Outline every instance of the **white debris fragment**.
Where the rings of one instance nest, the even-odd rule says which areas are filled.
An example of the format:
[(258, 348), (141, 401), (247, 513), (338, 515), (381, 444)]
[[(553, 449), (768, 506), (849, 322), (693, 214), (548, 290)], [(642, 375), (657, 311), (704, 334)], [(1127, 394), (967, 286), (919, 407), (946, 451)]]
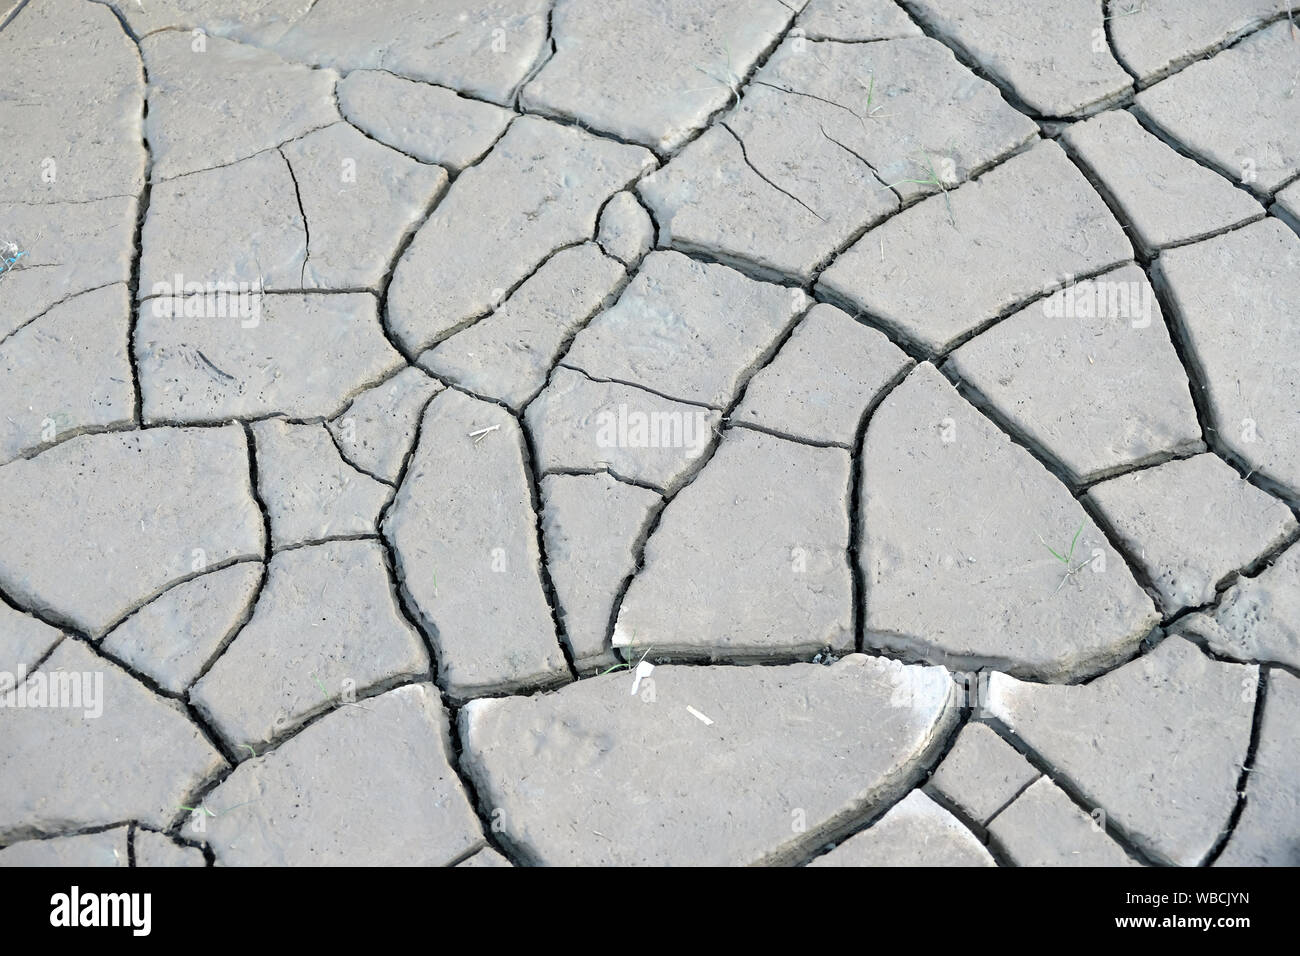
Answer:
[(691, 706), (687, 705), (686, 710), (707, 726), (713, 725), (714, 721)]
[(634, 672), (634, 679), (630, 693), (634, 697), (637, 693), (642, 679), (648, 677), (654, 671), (654, 665), (643, 659), (637, 665)]
[(495, 424), (478, 430), (468, 433), (468, 437), (475, 438), (475, 444), (478, 444), (487, 434), (500, 428), (500, 424)]

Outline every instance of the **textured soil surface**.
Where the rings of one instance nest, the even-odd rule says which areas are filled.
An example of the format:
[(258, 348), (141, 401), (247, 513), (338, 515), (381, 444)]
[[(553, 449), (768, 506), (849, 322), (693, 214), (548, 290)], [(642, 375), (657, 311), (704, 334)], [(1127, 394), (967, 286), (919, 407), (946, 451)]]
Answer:
[(1300, 843), (1300, 14), (1265, 0), (0, 0), (0, 865), (1298, 865)]

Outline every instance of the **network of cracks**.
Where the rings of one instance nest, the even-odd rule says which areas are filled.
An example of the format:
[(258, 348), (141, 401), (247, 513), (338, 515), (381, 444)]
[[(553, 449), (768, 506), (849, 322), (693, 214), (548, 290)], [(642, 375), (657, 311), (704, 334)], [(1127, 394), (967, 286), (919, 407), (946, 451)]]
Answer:
[(19, 79), (0, 126), (16, 152), (0, 175), (0, 240), (21, 253), (0, 276), (0, 680), (0, 775), (0, 862), (141, 865), (372, 863), (433, 864), (1195, 865), (1296, 863), (1300, 612), (1300, 334), (1288, 319), (1300, 294), (1300, 33), (1283, 5), (1062, 2), (1052, 6), (885, 0), (427, 3), (249, 2), (219, 16), (190, 4), (30, 0), (0, 14), (0, 53)]

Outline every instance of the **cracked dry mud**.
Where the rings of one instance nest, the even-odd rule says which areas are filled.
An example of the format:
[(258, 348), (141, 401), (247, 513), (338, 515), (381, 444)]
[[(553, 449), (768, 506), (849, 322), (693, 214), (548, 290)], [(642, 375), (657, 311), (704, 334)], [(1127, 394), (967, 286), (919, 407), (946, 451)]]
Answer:
[(1278, 0), (1059, 0), (1052, 4), (974, 0), (14, 0), (0, 4), (0, 251), (0, 865), (199, 866), (217, 864), (1044, 866), (1300, 865), (1300, 30)]

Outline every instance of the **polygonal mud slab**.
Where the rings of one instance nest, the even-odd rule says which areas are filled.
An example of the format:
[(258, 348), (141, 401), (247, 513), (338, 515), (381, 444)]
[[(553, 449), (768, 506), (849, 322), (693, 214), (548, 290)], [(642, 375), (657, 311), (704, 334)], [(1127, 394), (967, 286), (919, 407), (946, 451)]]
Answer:
[(1030, 110), (1044, 117), (1069, 117), (1096, 111), (1118, 99), (1131, 89), (1132, 80), (1111, 54), (1104, 27), (1102, 3), (1092, 0), (1059, 0), (1049, 6), (1029, 0), (1010, 2), (999, 0), (907, 0), (908, 9), (948, 43), (963, 51), (968, 61), (975, 62), (998, 79)]
[[(57, 0), (32, 0), (0, 35), (0, 62), (5, 64), (5, 99), (0, 101), (0, 141), (6, 144), (4, 167), (0, 171), (0, 202), (77, 202), (108, 197), (138, 196), (145, 182), (146, 153), (141, 139), (144, 81), (137, 49), (109, 9), (85, 4), (70, 4)], [(67, 124), (72, 116), (90, 136), (74, 135)]]
[(5, 384), (0, 396), (0, 463), (82, 431), (127, 425), (133, 421), (135, 393), (129, 356), (130, 303), (126, 285), (119, 283), (69, 298), (0, 342), (0, 380)]
[[(446, 719), (434, 686), (415, 683), (365, 701), (365, 709), (347, 706), (319, 720), (272, 752), (245, 762), (203, 801), (215, 816), (196, 816), (184, 827), (185, 836), (209, 840), (218, 865), (300, 865), (447, 865), (484, 845), (477, 819), (452, 766)], [(195, 821), (202, 819), (204, 831), (195, 833)]]
[(653, 244), (656, 230), (648, 213), (633, 193), (624, 191), (616, 194), (609, 200), (601, 214), (598, 227), (597, 240), (605, 253), (617, 259), (625, 265), (632, 266), (641, 260)]
[(1179, 628), (1202, 640), (1215, 652), (1236, 660), (1278, 662), (1300, 670), (1300, 547), (1293, 546), (1255, 576), (1238, 578), (1222, 597), (1216, 608), (1184, 617), (1179, 623)]
[[(919, 37), (866, 44), (818, 43), (787, 39), (751, 82), (741, 103), (667, 166), (648, 177), (640, 188), (661, 224), (660, 244), (700, 250), (714, 257), (748, 263), (761, 271), (806, 281), (836, 251), (898, 207), (897, 194), (905, 198), (950, 187), (1024, 144), (1037, 133), (1034, 123), (1007, 107), (993, 87), (968, 72), (938, 41)], [(922, 185), (932, 171), (939, 180)]]
[(718, 410), (677, 402), (634, 386), (593, 380), (581, 372), (561, 365), (555, 369), (548, 385), (526, 409), (525, 420), (535, 446), (536, 462), (542, 474), (565, 472), (593, 473), (605, 471), (623, 480), (646, 485), (669, 495), (695, 471), (711, 443), (722, 418)]
[(550, 258), (491, 314), (420, 355), (419, 364), (445, 381), (460, 384), (473, 393), (500, 400), (516, 411), (528, 403), (546, 383), (549, 372), (579, 328), (610, 300), (627, 275), (621, 263), (603, 253), (593, 241), (560, 251)]
[(141, 39), (140, 48), (149, 77), (148, 108), (144, 129), (151, 151), (153, 180), (162, 180), (231, 163), (269, 149), (338, 120), (333, 91), (337, 75), (331, 70), (314, 70), (302, 64), (286, 60), (269, 51), (220, 38), (183, 31), (163, 31)]
[(490, 848), (484, 848), (456, 866), (461, 867), (483, 868), (488, 867), (509, 867), (513, 865), (501, 854)]
[(550, 695), (474, 700), (459, 711), (464, 763), (486, 808), (502, 825), (498, 836), (527, 862), (556, 865), (708, 865), (788, 862), (802, 857), (908, 789), (957, 720), (957, 690), (943, 670), (854, 655), (832, 665), (798, 664), (776, 667), (659, 666), (630, 697), (631, 675), (621, 673), (580, 681)]
[(329, 538), (376, 534), (379, 513), (392, 495), (392, 487), (362, 473), (343, 460), (323, 424), (296, 425), (273, 419), (254, 423), (251, 428), (256, 442), (258, 491), (269, 518), (273, 549)]
[[(879, 221), (898, 207), (897, 198), (863, 161), (825, 135), (812, 140), (804, 129), (789, 133), (789, 123), (817, 124), (817, 112), (791, 113), (786, 98), (790, 94), (763, 82), (751, 87), (735, 109), (691, 144), (664, 170), (647, 176), (639, 188), (661, 226), (659, 244), (699, 252), (778, 278), (788, 274), (807, 280), (817, 265), (856, 232)], [(796, 142), (801, 162), (793, 162), (788, 154)], [(771, 230), (756, 228), (755, 222), (771, 222)], [(806, 40), (792, 41), (799, 50), (807, 47)], [(825, 122), (840, 123), (838, 112)], [(755, 160), (745, 141), (752, 138)], [(817, 103), (809, 93), (808, 103)]]
[(1300, 172), (1300, 99), (1295, 96), (1295, 75), (1300, 66), (1300, 45), (1293, 40), (1291, 24), (1283, 20), (1137, 94), (1135, 107), (1160, 129), (1231, 179), (1239, 182), (1260, 196), (1271, 192)]
[(921, 30), (893, 0), (811, 0), (806, 3), (791, 35), (795, 37), (824, 38), (853, 41), (864, 41), (921, 35)]
[(676, 252), (656, 252), (647, 257), (638, 273), (613, 306), (597, 316), (577, 335), (563, 362), (596, 378), (638, 385), (676, 399), (724, 409), (730, 405), (743, 382), (768, 359), (783, 334), (808, 304), (804, 291), (758, 282), (722, 265), (698, 262)]
[(294, 549), (275, 555), (268, 566), (267, 580), (250, 620), (213, 666), (191, 689), (190, 700), (243, 759), (250, 744), (260, 753), (262, 745), (290, 731), (312, 716), (338, 705), (354, 704), (358, 695), (427, 674), (429, 657), (419, 635), (401, 614), (384, 563), (383, 549), (376, 541), (340, 541)]
[(664, 152), (674, 151), (715, 113), (732, 102), (737, 87), (766, 49), (775, 43), (792, 18), (791, 7), (773, 0), (661, 0), (648, 4), (640, 0), (559, 0), (550, 19), (555, 53), (522, 91), (521, 105), (528, 111), (575, 119), (585, 126)]
[(920, 365), (879, 405), (867, 429), (863, 456), (859, 561), (863, 576), (866, 646), (881, 646), (953, 667), (994, 667), (1045, 680), (1075, 679), (1129, 656), (1160, 616), (1102, 533), (1059, 481), (974, 409), (928, 363)]
[(1215, 864), (1222, 866), (1300, 866), (1300, 781), (1297, 777), (1296, 754), (1300, 752), (1300, 679), (1279, 669), (1269, 669), (1258, 745), (1246, 785), (1245, 806), (1231, 837)]
[(132, 610), (198, 569), (246, 558), (260, 559), (264, 547), (262, 518), (251, 491), (246, 438), (237, 426), (198, 429), (156, 428), (145, 431), (78, 436), (33, 458), (0, 466), (0, 587), (21, 604), (97, 637)]
[[(637, 188), (660, 225), (659, 246), (672, 247), (736, 265), (765, 278), (779, 280), (791, 276), (805, 283), (835, 250), (862, 229), (876, 225), (898, 207), (897, 197), (862, 163), (828, 140), (812, 141), (803, 136), (798, 144), (805, 157), (815, 160), (819, 173), (786, 188), (750, 160), (739, 134), (724, 122), (705, 131), (663, 171), (649, 174)], [(833, 198), (848, 193), (852, 199), (843, 206), (833, 205)], [(783, 105), (776, 107), (788, 121), (792, 113)], [(820, 210), (800, 193), (820, 200)], [(771, 222), (771, 230), (757, 224)]]
[(1300, 238), (1276, 219), (1269, 218), (1218, 237), (1163, 253), (1156, 266), (1156, 282), (1164, 282), (1196, 379), (1202, 383), (1215, 437), (1253, 471), (1280, 487), (1293, 500), (1300, 500), (1300, 419), (1294, 411), (1300, 402), (1300, 323), (1294, 322), (1294, 305), (1300, 298)]
[(807, 313), (770, 364), (759, 370), (747, 384), (742, 401), (731, 417), (732, 421), (806, 441), (853, 447), (864, 413), (912, 361), (883, 334), (856, 321), (835, 307), (819, 303)]
[(546, 547), (547, 567), (556, 592), (564, 635), (576, 668), (587, 671), (616, 661), (608, 642), (612, 613), (623, 586), (634, 571), (639, 546), (651, 515), (662, 500), (651, 490), (622, 483), (605, 474), (593, 475), (548, 475), (541, 480), (542, 515), (541, 525)]
[(1118, 540), (1156, 588), (1166, 614), (1213, 601), (1219, 583), (1296, 535), (1297, 523), (1285, 505), (1242, 480), (1236, 472), (1215, 455), (1205, 454), (1113, 479), (1090, 489), (1088, 496), (1118, 535)]
[(213, 35), (254, 40), (260, 43), (271, 42), (284, 33), (308, 6), (301, 0), (230, 0), (217, 9), (207, 0), (156, 0), (147, 4), (140, 0), (92, 0), (112, 7), (138, 37), (166, 29), (190, 30), (196, 28)]
[(1139, 865), (1127, 855), (1123, 848), (1106, 834), (1104, 827), (1104, 809), (1097, 809), (1094, 817), (1071, 801), (1067, 794), (1046, 777), (1040, 777), (988, 824), (989, 835), (1017, 866), (1069, 866), (1102, 867)]
[(13, 242), (23, 254), (15, 265), (3, 272), (3, 292), (0, 296), (0, 343), (22, 326), (74, 296), (118, 282), (127, 283), (131, 276), (136, 209), (135, 197), (115, 197), (96, 201), (33, 203), (18, 202), (0, 204), (1, 242)]
[(440, 684), (455, 699), (566, 680), (570, 674), (557, 640), (551, 609), (543, 584), (537, 522), (523, 436), (516, 420), (499, 406), (476, 400), (452, 388), (435, 396), (424, 413), (420, 440), (382, 529), (396, 556), (396, 570), (403, 592), (434, 647)]
[(180, 695), (196, 679), (207, 664), (248, 617), (263, 576), (263, 564), (251, 561), (237, 563), (176, 585), (134, 612), (105, 636), (100, 645), (101, 651), (154, 681), (163, 690)]
[(308, 234), (296, 197), (295, 179), (286, 159), (279, 151), (272, 148), (240, 161), (153, 185), (142, 234), (139, 298), (203, 293), (223, 282), (232, 290), (296, 290), (303, 287)]
[(867, 234), (833, 263), (820, 277), (817, 289), (852, 312), (862, 310), (903, 338), (934, 352), (945, 351), (1028, 298), (1058, 287), (1075, 275), (1093, 275), (1131, 258), (1132, 246), (1099, 196), (1056, 143), (1044, 142), (949, 193), (927, 199)]
[[(810, 140), (848, 152), (850, 161), (864, 162), (905, 200), (957, 185), (1032, 140), (1037, 132), (1036, 124), (1006, 104), (994, 86), (969, 72), (941, 42), (919, 36), (869, 44), (826, 42), (808, 44), (803, 52), (788, 39), (757, 74), (744, 103), (725, 120), (744, 140), (751, 157), (793, 166), (788, 150), (796, 143), (807, 151)], [(787, 117), (784, 133), (773, 127), (776, 118), (757, 106), (758, 97)], [(816, 117), (816, 129), (810, 124), (802, 131), (790, 121), (799, 116)], [(940, 182), (915, 182), (934, 171)]]
[(274, 149), (268, 149), (244, 160), (163, 182), (153, 191), (145, 228), (140, 295), (175, 295), (186, 291), (185, 284), (226, 282), (273, 290), (316, 288), (340, 290), (378, 287), (402, 238), (446, 185), (446, 173), (373, 142), (348, 124), (339, 122)]
[(751, 424), (766, 430), (807, 441), (853, 447), (864, 413), (884, 391), (911, 364), (911, 360), (883, 334), (856, 321), (833, 306), (818, 303), (808, 312), (770, 364), (759, 370), (747, 384), (742, 401), (730, 417), (735, 424)]
[(417, 224), (446, 186), (449, 177), (442, 168), (423, 164), (371, 140), (349, 124), (340, 122), (284, 145), (281, 151), (289, 163), (308, 238), (307, 255), (302, 280), (307, 288), (336, 289), (374, 288), (381, 282), (404, 235)]
[(436, 164), (456, 173), (479, 160), (504, 132), (514, 114), (503, 108), (459, 95), (453, 90), (412, 81), (381, 70), (356, 70), (340, 81), (337, 88), (340, 111), (347, 121), (378, 141), (424, 162)]
[(1167, 73), (1255, 28), (1260, 24), (1284, 12), (1291, 5), (1284, 0), (1135, 0), (1109, 0), (1108, 10), (1110, 35), (1115, 54), (1125, 67), (1147, 82)]
[(68, 638), (13, 694), (24, 694), (25, 704), (0, 708), (0, 773), (8, 780), (23, 780), (22, 787), (0, 787), (0, 842), (134, 820), (163, 828), (175, 817), (188, 796), (226, 767), (224, 759), (176, 703), (156, 696), (127, 673), (91, 652), (82, 642)]
[(544, 52), (548, 26), (548, 0), (373, 0), (362, 7), (345, 0), (318, 0), (275, 41), (275, 48), (285, 57), (337, 68), (345, 73), (360, 69), (382, 69), (401, 76), (454, 88), (504, 105)]
[(989, 680), (987, 707), (990, 713), (1075, 787), (1087, 802), (1104, 809), (1113, 825), (1152, 859), (1174, 865), (1197, 865), (1215, 845), (1237, 802), (1237, 782), (1250, 740), (1258, 667), (1216, 662), (1181, 638), (1171, 636), (1149, 653), (1085, 685), (1064, 686), (1026, 683), (996, 672)]
[(352, 396), (401, 367), (403, 357), (389, 344), (380, 325), (375, 297), (365, 292), (323, 295), (285, 294), (239, 297), (191, 296), (183, 299), (161, 298), (142, 304), (134, 339), (145, 421), (217, 422), (236, 417), (279, 415), (301, 418), (336, 415)]
[(930, 779), (929, 787), (976, 824), (985, 825), (1040, 775), (1038, 771), (994, 731), (984, 724), (970, 722), (961, 731), (956, 742)]
[(396, 266), (388, 296), (389, 323), (408, 355), (424, 350), (487, 312), (557, 249), (594, 236), (599, 210), (608, 196), (625, 187), (654, 162), (652, 154), (642, 149), (599, 139), (580, 130), (528, 116), (517, 118), (483, 162), (463, 172), (424, 224)]
[(410, 451), (422, 412), (430, 399), (445, 386), (415, 368), (406, 367), (386, 381), (359, 394), (344, 411), (327, 425), (344, 458), (356, 468), (390, 483), (397, 482), (403, 463)]
[(866, 830), (855, 835), (827, 854), (812, 861), (811, 866), (862, 867), (965, 867), (996, 866), (995, 861), (975, 836), (954, 817), (919, 790), (914, 790)]
[(986, 409), (1078, 485), (1088, 484), (1128, 467), (1205, 449), (1187, 377), (1171, 340), (1153, 290), (1141, 269), (1131, 264), (1093, 279), (1082, 281), (1026, 307), (954, 351), (948, 365), (979, 407)]
[[(30, 669), (40, 660), (47, 655), (63, 637), (59, 630), (29, 615), (15, 610), (0, 601), (0, 674), (16, 675), (22, 669)], [(0, 677), (0, 682), (7, 682), (8, 678)]]
[(728, 430), (716, 453), (698, 477), (672, 500), (646, 544), (642, 569), (633, 579), (619, 609), (611, 643), (634, 653), (652, 647), (658, 656), (707, 657), (711, 659), (777, 659), (813, 653), (828, 647), (839, 654), (854, 648), (852, 582), (847, 553), (850, 534), (848, 506), (850, 459), (843, 449), (812, 447), (748, 429)]
[(126, 867), (130, 866), (130, 851), (128, 845), (128, 827), (124, 825), (94, 833), (19, 842), (0, 850), (0, 867)]
[(201, 849), (176, 842), (164, 834), (137, 827), (132, 837), (134, 865), (138, 867), (206, 867), (206, 860)]
[(1113, 110), (1066, 129), (1061, 137), (1073, 155), (1079, 157), (1117, 208), (1117, 212), (1144, 253), (1149, 254), (1162, 247), (1200, 238), (1264, 215), (1263, 208), (1245, 191), (1237, 188), (1210, 169), (1181, 154), (1141, 127), (1132, 114), (1124, 110)]

